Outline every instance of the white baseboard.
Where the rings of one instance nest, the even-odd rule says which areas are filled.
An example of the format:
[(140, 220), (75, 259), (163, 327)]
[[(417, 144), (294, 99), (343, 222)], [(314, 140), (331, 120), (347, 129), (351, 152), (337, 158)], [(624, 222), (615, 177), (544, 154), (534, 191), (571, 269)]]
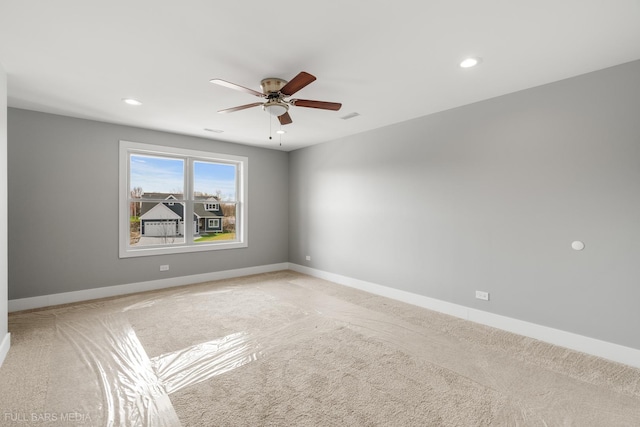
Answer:
[(6, 333), (1, 342), (0, 343), (0, 367), (1, 367), (6, 357), (10, 348), (10, 333)]
[(251, 275), (288, 269), (289, 263), (281, 263), (215, 272), (170, 278), (90, 289), (56, 294), (9, 300), (8, 305), (8, 311), (12, 312), (96, 299), (124, 295), (134, 293), (205, 282)]
[[(12, 312), (134, 293), (251, 275), (288, 269), (389, 298), (507, 331), (635, 367), (640, 368), (640, 350), (516, 319), (507, 317), (388, 287), (292, 263), (275, 264), (178, 277), (63, 293), (11, 300), (8, 301), (8, 311)], [(7, 334), (0, 345), (0, 366), (10, 347), (10, 335)]]
[(536, 324), (479, 310), (376, 284), (292, 263), (288, 263), (291, 270), (378, 295), (478, 323), (532, 338), (549, 343), (638, 368), (640, 368), (640, 350)]

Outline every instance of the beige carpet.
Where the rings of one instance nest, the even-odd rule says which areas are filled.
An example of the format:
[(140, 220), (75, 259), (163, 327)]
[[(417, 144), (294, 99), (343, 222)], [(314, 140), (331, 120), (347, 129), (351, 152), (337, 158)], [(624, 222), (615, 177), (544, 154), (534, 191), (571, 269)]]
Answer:
[(95, 426), (594, 426), (640, 426), (640, 374), (639, 370), (291, 272), (284, 271), (10, 315), (12, 347), (0, 372), (0, 425)]

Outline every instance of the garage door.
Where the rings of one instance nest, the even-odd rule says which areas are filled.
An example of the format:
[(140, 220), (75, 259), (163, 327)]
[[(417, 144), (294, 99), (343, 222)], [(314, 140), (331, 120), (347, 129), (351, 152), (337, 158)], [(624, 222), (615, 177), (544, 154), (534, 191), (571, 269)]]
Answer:
[[(179, 235), (184, 235), (184, 222), (182, 221), (181, 220), (178, 226), (179, 230)], [(193, 221), (193, 225), (194, 235), (197, 234), (197, 221)]]
[(148, 221), (144, 223), (143, 235), (152, 237), (156, 237), (175, 236), (177, 231), (177, 225), (175, 220), (173, 221)]

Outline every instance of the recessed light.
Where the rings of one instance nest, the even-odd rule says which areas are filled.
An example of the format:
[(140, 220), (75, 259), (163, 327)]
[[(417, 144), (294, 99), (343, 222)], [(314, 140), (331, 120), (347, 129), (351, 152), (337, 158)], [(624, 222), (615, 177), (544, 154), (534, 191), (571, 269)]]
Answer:
[(138, 106), (142, 105), (142, 102), (132, 98), (123, 98), (122, 101), (130, 105)]
[(473, 67), (477, 65), (481, 62), (481, 58), (477, 57), (470, 57), (465, 59), (458, 65), (463, 68), (469, 68)]
[(276, 133), (279, 134), (284, 134), (287, 132), (283, 130), (277, 130)]
[(205, 128), (203, 129), (208, 132), (219, 133), (223, 133), (224, 131), (219, 129), (215, 129)]

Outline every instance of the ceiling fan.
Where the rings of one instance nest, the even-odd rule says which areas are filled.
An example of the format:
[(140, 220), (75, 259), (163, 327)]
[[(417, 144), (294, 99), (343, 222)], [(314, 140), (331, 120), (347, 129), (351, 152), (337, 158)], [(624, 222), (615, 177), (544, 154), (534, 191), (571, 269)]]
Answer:
[(281, 125), (291, 124), (292, 120), (288, 112), (290, 105), (302, 107), (313, 108), (337, 111), (342, 107), (341, 103), (299, 99), (286, 99), (316, 80), (316, 77), (306, 72), (302, 71), (289, 82), (279, 78), (266, 78), (261, 81), (262, 93), (221, 79), (212, 79), (210, 82), (218, 85), (237, 90), (262, 98), (266, 99), (266, 102), (258, 102), (225, 109), (217, 111), (220, 113), (229, 113), (261, 105), (264, 111), (268, 112), (272, 115), (277, 116)]

